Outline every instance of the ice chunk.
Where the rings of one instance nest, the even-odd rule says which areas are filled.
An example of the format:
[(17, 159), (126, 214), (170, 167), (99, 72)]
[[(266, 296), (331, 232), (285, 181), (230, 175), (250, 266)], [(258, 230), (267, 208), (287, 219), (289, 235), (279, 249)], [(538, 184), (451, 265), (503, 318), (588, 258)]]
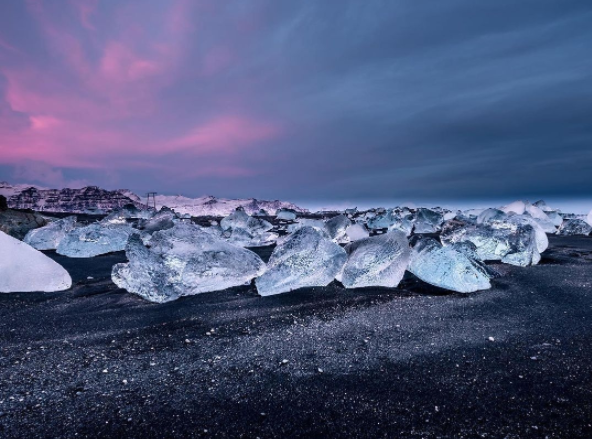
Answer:
[(556, 210), (548, 206), (544, 200), (540, 200), (532, 204), (537, 207), (546, 213), (551, 212), (555, 212)]
[(221, 227), (224, 232), (222, 236), (230, 242), (237, 245), (245, 247), (259, 247), (273, 244), (279, 236), (275, 233), (269, 232), (274, 226), (267, 221), (262, 219), (249, 216), (241, 206), (236, 211), (221, 220)]
[(71, 230), (60, 242), (57, 248), (57, 253), (74, 258), (86, 258), (112, 252), (120, 251), (124, 250), (128, 239), (133, 230), (130, 225), (125, 224), (95, 223), (88, 226)]
[(221, 220), (220, 225), (223, 230), (227, 230), (235, 228), (240, 228), (248, 230), (253, 233), (260, 232), (266, 232), (272, 229), (273, 225), (264, 219), (254, 218), (248, 215), (240, 206), (236, 211)]
[(243, 247), (259, 247), (271, 245), (275, 243), (279, 236), (277, 233), (263, 231), (252, 229), (247, 229), (236, 227), (225, 231), (221, 234), (227, 241), (235, 245)]
[(583, 220), (577, 219), (570, 219), (564, 221), (558, 230), (557, 234), (566, 236), (575, 235), (589, 235), (592, 231), (592, 226)]
[(286, 208), (281, 208), (283, 209), (278, 209), (276, 213), (276, 218), (279, 220), (291, 221), (296, 220), (297, 214), (298, 213), (294, 210)]
[(58, 245), (65, 236), (69, 232), (76, 227), (76, 216), (71, 216), (53, 222), (41, 228), (30, 230), (24, 238), (24, 242), (30, 245), (37, 250), (51, 250), (56, 249)]
[[(549, 219), (553, 224), (556, 228), (560, 226), (562, 226), (561, 225), (563, 221), (563, 217), (556, 211), (546, 211), (546, 213)], [(589, 216), (589, 221), (592, 221), (592, 217)]]
[(592, 226), (592, 209), (588, 214), (586, 218), (586, 222), (591, 226)]
[(549, 243), (548, 238), (545, 232), (538, 222), (528, 215), (509, 215), (505, 221), (495, 221), (490, 224), (495, 228), (506, 229), (508, 228), (516, 232), (521, 226), (531, 225), (535, 233), (535, 239), (536, 247), (539, 253), (544, 252), (548, 247)]
[(542, 226), (533, 218), (528, 213), (521, 215), (517, 215), (512, 212), (508, 214), (496, 209), (487, 209), (481, 213), (477, 219), (477, 224), (490, 226), (495, 229), (516, 231), (520, 226), (527, 225), (532, 226), (535, 232), (537, 248), (540, 254), (548, 248), (548, 238)]
[(518, 200), (500, 208), (500, 210), (505, 211), (503, 212), (508, 213), (512, 212), (519, 215), (525, 214), (524, 213), (526, 209), (526, 202), (519, 200)]
[(410, 264), (408, 270), (422, 280), (432, 285), (461, 293), (468, 293), (491, 288), (489, 276), (483, 267), (467, 255), (466, 250), (461, 250), (453, 246), (443, 246), (433, 238), (421, 238), (413, 248)]
[(551, 220), (548, 214), (538, 207), (530, 204), (526, 204), (525, 213), (532, 217), (538, 225), (542, 228), (545, 233), (556, 233), (556, 227), (554, 221)]
[(443, 214), (443, 220), (446, 221), (452, 219), (453, 219), (461, 212), (459, 211), (448, 211)]
[(504, 211), (497, 209), (493, 208), (489, 208), (484, 210), (477, 216), (476, 221), (477, 224), (488, 224), (494, 221), (504, 221), (508, 215)]
[(115, 210), (108, 215), (104, 220), (108, 220), (112, 219), (114, 220), (129, 219), (149, 219), (156, 213), (152, 210), (146, 210), (140, 209), (132, 204), (128, 204), (119, 209)]
[(406, 236), (410, 236), (412, 232), (414, 227), (413, 223), (410, 219), (404, 218), (400, 218), (396, 220), (389, 226), (388, 230), (390, 231), (397, 230), (403, 232)]
[(297, 230), (274, 249), (269, 261), (267, 271), (255, 281), (259, 294), (265, 296), (282, 293), (303, 287), (322, 286), (328, 285), (341, 270), (347, 258), (345, 250), (329, 239), (324, 233), (309, 226), (305, 226)]
[(347, 288), (354, 288), (374, 286), (395, 287), (399, 284), (409, 263), (410, 255), (410, 248), (405, 234), (400, 231), (392, 231), (387, 233), (359, 240), (350, 244), (345, 247), (348, 257), (342, 272), (337, 278)]
[(39, 251), (29, 245), (14, 238), (0, 231), (0, 293), (41, 291), (46, 292), (61, 291), (70, 288), (72, 283), (71, 277), (63, 267)]
[(545, 233), (535, 230), (536, 224), (533, 219), (517, 215), (508, 216), (508, 221), (491, 224), (484, 224), (478, 225), (455, 220), (449, 221), (444, 225), (440, 238), (445, 245), (449, 245), (464, 241), (470, 241), (475, 245), (478, 259), (485, 261), (490, 260), (499, 260), (503, 262), (522, 266), (536, 264), (540, 261), (540, 254), (549, 243)]
[(351, 220), (344, 215), (339, 215), (330, 219), (325, 222), (325, 226), (327, 233), (332, 240), (338, 243), (346, 243), (350, 241), (346, 233), (346, 229), (352, 224)]
[(369, 237), (369, 232), (364, 226), (364, 225), (359, 223), (355, 223), (347, 227), (345, 231), (347, 236), (348, 241), (352, 242), (360, 240)]
[(440, 230), (440, 227), (443, 221), (443, 215), (433, 210), (425, 208), (419, 208), (416, 213), (413, 220), (414, 226), (414, 233), (434, 233)]
[(367, 227), (374, 230), (388, 228), (397, 222), (401, 220), (401, 216), (396, 212), (392, 209), (390, 209), (383, 213), (375, 213), (374, 216), (370, 217), (367, 222)]
[(288, 233), (292, 233), (301, 228), (305, 226), (309, 226), (326, 233), (325, 224), (324, 220), (318, 219), (302, 218), (298, 218), (297, 222), (288, 225), (287, 228)]
[(166, 230), (172, 228), (178, 220), (176, 215), (174, 211), (166, 207), (162, 207), (160, 211), (154, 214), (151, 218), (147, 219), (141, 219), (138, 223), (137, 228), (140, 230), (144, 230), (147, 232), (151, 233), (162, 230)]
[(173, 228), (156, 232), (152, 236), (149, 248), (143, 245), (139, 235), (134, 233), (130, 238), (125, 252), (130, 262), (114, 265), (112, 272), (112, 279), (118, 286), (153, 302), (162, 303), (174, 300), (180, 297), (221, 290), (235, 286), (243, 285), (264, 272), (265, 265), (259, 256), (249, 250), (232, 245), (193, 223), (178, 223)]

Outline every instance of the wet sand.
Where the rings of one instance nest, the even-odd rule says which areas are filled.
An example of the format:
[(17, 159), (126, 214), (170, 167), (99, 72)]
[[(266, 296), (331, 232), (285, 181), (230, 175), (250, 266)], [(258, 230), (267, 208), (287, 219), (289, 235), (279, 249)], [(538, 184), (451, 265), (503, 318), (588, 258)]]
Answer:
[[(0, 438), (106, 437), (164, 438), (169, 437), (316, 437), (577, 438), (592, 438), (592, 237), (553, 237), (540, 265), (524, 268), (492, 263), (491, 267), (500, 273), (490, 290), (470, 295), (453, 294), (426, 285), (408, 274), (398, 289), (375, 288), (347, 291), (337, 284), (261, 299), (252, 285), (185, 298), (164, 305), (151, 304), (116, 287), (109, 278), (112, 264), (126, 260), (123, 252), (89, 259), (71, 259), (47, 252), (73, 275), (74, 287), (62, 293), (0, 294)], [(271, 250), (261, 249), (263, 258)]]

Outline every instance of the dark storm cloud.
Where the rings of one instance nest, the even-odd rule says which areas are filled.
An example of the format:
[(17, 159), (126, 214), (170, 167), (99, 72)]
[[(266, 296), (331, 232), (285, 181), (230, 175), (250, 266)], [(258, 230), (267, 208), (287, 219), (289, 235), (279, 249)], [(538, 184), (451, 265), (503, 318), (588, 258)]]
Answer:
[[(108, 178), (97, 183), (194, 195), (249, 196), (295, 199), (446, 199), (589, 195), (592, 160), (592, 59), (588, 42), (592, 40), (592, 4), (587, 1), (344, 1), (303, 2), (255, 0), (219, 3), (178, 1), (180, 16), (156, 2), (105, 7), (100, 5), (65, 36), (56, 37), (50, 12), (36, 25), (23, 9), (5, 11), (33, 30), (25, 35), (10, 28), (0, 39), (22, 55), (0, 48), (0, 59), (29, 71), (30, 58), (37, 55), (36, 68), (49, 67), (59, 73), (95, 71), (92, 81), (67, 84), (93, 104), (68, 98), (89, 115), (80, 122), (109, 146), (98, 158), (92, 144), (74, 159), (68, 155), (63, 134), (40, 148), (55, 148), (65, 161), (39, 158), (62, 171), (65, 179), (101, 178), (95, 163), (113, 168)], [(56, 103), (37, 109), (39, 101), (17, 95), (19, 82), (7, 72), (6, 100), (0, 103), (0, 114), (14, 132), (27, 114), (38, 128), (63, 126), (74, 117), (66, 112), (50, 114)], [(49, 61), (47, 55), (69, 43), (68, 36), (81, 34), (88, 39), (79, 49), (82, 55), (65, 57), (61, 63)], [(130, 17), (153, 31), (148, 43), (139, 44), (142, 33), (124, 31)], [(104, 94), (116, 96), (104, 107), (94, 105)], [(170, 16), (174, 28), (159, 25), (159, 16)], [(87, 139), (80, 132), (75, 141), (86, 145)], [(22, 156), (16, 155), (6, 163), (13, 166)], [(104, 116), (115, 106), (113, 119)]]

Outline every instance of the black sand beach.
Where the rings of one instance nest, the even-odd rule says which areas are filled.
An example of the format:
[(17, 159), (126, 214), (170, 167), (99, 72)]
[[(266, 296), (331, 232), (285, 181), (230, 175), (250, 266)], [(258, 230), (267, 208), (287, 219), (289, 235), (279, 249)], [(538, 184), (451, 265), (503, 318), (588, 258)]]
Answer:
[(493, 289), (465, 296), (429, 287), (408, 275), (398, 289), (343, 290), (338, 284), (261, 299), (250, 286), (194, 296), (163, 305), (151, 304), (116, 287), (109, 278), (112, 264), (126, 260), (122, 252), (88, 259), (71, 259), (47, 252), (71, 273), (75, 286), (63, 293), (0, 294), (0, 438), (83, 438), (254, 437), (517, 438), (592, 438), (592, 237), (553, 237), (540, 265), (524, 268), (492, 263), (501, 276), (493, 280)]

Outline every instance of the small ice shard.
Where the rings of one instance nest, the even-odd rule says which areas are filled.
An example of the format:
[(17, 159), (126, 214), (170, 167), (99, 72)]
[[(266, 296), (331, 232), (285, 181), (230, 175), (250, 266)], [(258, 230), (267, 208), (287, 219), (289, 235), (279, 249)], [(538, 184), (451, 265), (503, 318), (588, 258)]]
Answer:
[(440, 230), (440, 227), (443, 221), (443, 215), (431, 209), (423, 208), (419, 208), (416, 213), (413, 220), (414, 226), (414, 233), (434, 233)]
[(53, 222), (43, 227), (31, 230), (27, 234), (23, 241), (38, 250), (55, 250), (65, 235), (76, 227), (76, 216), (71, 216)]
[(408, 270), (422, 280), (432, 285), (461, 293), (468, 293), (491, 288), (490, 278), (484, 268), (466, 254), (465, 250), (459, 250), (453, 246), (443, 246), (433, 238), (423, 238), (418, 240), (412, 251), (411, 260)]
[(174, 300), (180, 297), (221, 290), (231, 287), (245, 284), (264, 272), (266, 266), (259, 256), (249, 250), (232, 245), (193, 223), (178, 223), (173, 228), (156, 232), (152, 236), (149, 248), (143, 245), (138, 234), (134, 234), (130, 238), (125, 251), (130, 263), (116, 264), (112, 271), (112, 279), (118, 286), (153, 302), (162, 303)]
[(221, 228), (223, 232), (223, 237), (229, 242), (244, 247), (257, 247), (271, 245), (277, 240), (278, 236), (276, 233), (269, 232), (274, 226), (266, 220), (249, 216), (241, 206), (231, 214), (221, 220)]
[(328, 285), (342, 269), (347, 257), (345, 250), (328, 238), (326, 234), (309, 226), (305, 226), (297, 230), (274, 249), (267, 266), (267, 271), (255, 281), (259, 294), (265, 296), (287, 292), (303, 287), (324, 286)]
[(346, 228), (345, 232), (347, 236), (348, 242), (358, 241), (359, 240), (364, 239), (369, 237), (369, 232), (364, 226), (364, 224), (356, 223), (351, 225)]
[(278, 209), (276, 213), (276, 218), (279, 220), (292, 221), (296, 220), (297, 214), (298, 213), (294, 210), (286, 208), (281, 208), (283, 209)]
[(463, 216), (470, 219), (476, 219), (485, 209), (480, 208), (476, 208), (474, 209), (470, 209), (463, 211), (462, 212), (462, 216)]
[(345, 247), (348, 257), (342, 272), (337, 277), (346, 288), (356, 288), (374, 286), (380, 286), (394, 288), (399, 284), (408, 266), (410, 257), (410, 248), (405, 233), (398, 231), (392, 231), (387, 233), (363, 239), (350, 243)]
[(334, 242), (341, 243), (346, 243), (350, 241), (346, 233), (347, 228), (352, 225), (351, 220), (344, 215), (339, 215), (330, 219), (325, 222), (325, 228), (329, 236)]
[(235, 228), (242, 228), (254, 233), (259, 232), (266, 232), (272, 229), (273, 225), (267, 221), (259, 218), (253, 218), (246, 213), (242, 207), (239, 207), (231, 214), (221, 220), (220, 225), (223, 231)]
[(234, 228), (247, 228), (247, 223), (251, 217), (245, 212), (244, 208), (238, 207), (235, 211), (220, 221), (220, 225), (223, 230), (228, 230)]
[(512, 212), (516, 214), (520, 215), (524, 214), (526, 208), (526, 204), (524, 201), (518, 200), (500, 208), (500, 210), (505, 211), (503, 212), (508, 213)]
[(557, 233), (559, 235), (569, 236), (574, 235), (583, 235), (588, 236), (592, 231), (592, 226), (585, 221), (580, 219), (571, 219), (563, 221)]
[(526, 204), (525, 213), (532, 217), (538, 225), (542, 228), (545, 233), (549, 233), (551, 234), (556, 233), (556, 226), (553, 220), (552, 221), (548, 214), (538, 207), (530, 204)]
[(591, 226), (592, 226), (592, 209), (588, 214), (586, 218), (586, 222)]
[(41, 291), (46, 292), (62, 291), (71, 287), (72, 281), (70, 276), (64, 268), (53, 260), (31, 246), (12, 237), (0, 231), (0, 293)]
[(113, 211), (103, 220), (108, 220), (112, 219), (116, 220), (127, 219), (149, 219), (156, 213), (152, 210), (143, 210), (139, 208), (132, 204), (127, 204), (121, 208)]
[(412, 221), (410, 219), (404, 218), (399, 218), (401, 219), (396, 219), (393, 224), (391, 224), (388, 228), (389, 231), (397, 230), (403, 232), (406, 236), (410, 236), (412, 233), (414, 225)]
[(448, 211), (443, 214), (443, 221), (448, 221), (446, 220), (454, 219), (459, 212), (460, 211)]
[(373, 216), (368, 219), (367, 223), (367, 227), (374, 230), (388, 228), (401, 219), (401, 216), (392, 209), (390, 209), (383, 213), (376, 212)]
[(129, 225), (112, 224), (99, 222), (88, 226), (72, 230), (62, 239), (57, 247), (57, 253), (63, 255), (74, 258), (88, 258), (103, 254), (124, 250), (128, 239), (133, 230)]
[(493, 221), (504, 221), (508, 215), (504, 211), (497, 209), (493, 208), (489, 208), (484, 210), (477, 216), (476, 221), (477, 224), (488, 224)]
[(259, 231), (252, 229), (246, 229), (237, 227), (235, 228), (224, 231), (221, 236), (228, 241), (228, 242), (241, 247), (261, 247), (271, 245), (275, 243), (279, 236), (277, 233), (263, 231)]
[(555, 211), (556, 210), (548, 206), (544, 200), (540, 200), (532, 204), (537, 207), (546, 213)]
[(177, 217), (174, 211), (166, 207), (162, 207), (161, 209), (150, 218), (146, 219), (141, 219), (138, 223), (137, 228), (140, 230), (144, 230), (147, 232), (151, 233), (162, 230), (166, 230), (172, 228), (177, 221)]
[(320, 219), (298, 218), (297, 222), (287, 225), (287, 233), (292, 233), (301, 228), (305, 226), (309, 226), (326, 233), (325, 225), (324, 221)]
[[(562, 226), (561, 225), (563, 221), (563, 217), (556, 211), (547, 211), (544, 213), (546, 213), (549, 219), (553, 224), (556, 228), (560, 226)], [(592, 217), (588, 216), (588, 222), (592, 221)]]

